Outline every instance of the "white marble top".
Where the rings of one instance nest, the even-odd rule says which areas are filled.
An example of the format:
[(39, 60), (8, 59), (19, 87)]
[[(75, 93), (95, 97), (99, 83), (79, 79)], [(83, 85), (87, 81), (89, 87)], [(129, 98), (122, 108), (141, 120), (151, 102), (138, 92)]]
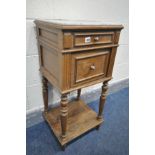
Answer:
[(99, 20), (73, 20), (59, 19), (36, 19), (38, 20), (47, 22), (56, 24), (65, 25), (121, 25), (118, 23), (106, 23), (108, 22), (104, 23), (106, 22)]

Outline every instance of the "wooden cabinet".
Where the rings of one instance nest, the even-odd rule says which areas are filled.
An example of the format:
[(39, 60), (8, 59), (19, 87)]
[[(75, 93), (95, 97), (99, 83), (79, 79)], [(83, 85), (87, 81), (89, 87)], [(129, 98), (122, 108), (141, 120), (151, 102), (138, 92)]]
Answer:
[[(119, 38), (120, 32), (123, 27), (122, 25), (106, 25), (99, 22), (94, 22), (90, 24), (89, 22), (82, 22), (77, 21), (73, 22), (60, 20), (36, 20), (35, 22), (37, 30), (38, 47), (39, 51), (40, 65), (40, 70), (42, 74), (43, 81), (44, 115), (45, 119), (49, 124), (52, 130), (62, 146), (84, 133), (91, 129), (96, 127), (98, 128), (103, 121), (102, 114), (103, 110), (108, 87), (108, 81), (112, 79), (112, 73), (116, 52), (118, 45)], [(95, 84), (99, 83), (101, 82), (103, 83), (101, 96), (100, 97), (99, 110), (97, 114), (91, 109), (80, 99), (81, 89)], [(48, 82), (58, 89), (61, 95), (60, 107), (58, 107), (51, 109), (48, 108), (48, 91), (47, 84)], [(68, 101), (67, 96), (70, 92), (77, 90), (77, 99), (74, 101)]]

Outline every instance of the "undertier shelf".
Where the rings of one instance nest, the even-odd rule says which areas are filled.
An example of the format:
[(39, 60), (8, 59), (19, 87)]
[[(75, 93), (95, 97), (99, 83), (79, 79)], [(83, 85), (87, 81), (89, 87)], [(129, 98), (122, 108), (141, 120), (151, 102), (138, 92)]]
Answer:
[(60, 107), (53, 108), (46, 113), (44, 113), (45, 120), (47, 121), (54, 133), (57, 138), (62, 146), (79, 136), (95, 127), (99, 125), (104, 121), (102, 120), (97, 120), (97, 115), (95, 111), (94, 111), (89, 107), (81, 100), (74, 100), (76, 101), (71, 101), (68, 105), (68, 111), (67, 130), (67, 136), (64, 141), (61, 138), (61, 131), (60, 112)]

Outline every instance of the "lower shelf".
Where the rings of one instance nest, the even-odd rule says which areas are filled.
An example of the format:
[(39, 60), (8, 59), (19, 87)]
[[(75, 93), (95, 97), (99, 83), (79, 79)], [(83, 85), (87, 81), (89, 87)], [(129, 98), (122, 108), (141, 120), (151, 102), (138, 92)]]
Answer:
[(76, 100), (78, 101), (73, 101), (68, 104), (68, 112), (67, 131), (67, 136), (64, 141), (61, 138), (61, 131), (60, 112), (60, 107), (57, 107), (52, 109), (46, 113), (44, 113), (45, 120), (47, 121), (54, 133), (57, 138), (62, 146), (69, 142), (75, 138), (86, 132), (95, 127), (99, 125), (104, 121), (102, 120), (97, 120), (97, 114), (90, 108), (81, 100)]

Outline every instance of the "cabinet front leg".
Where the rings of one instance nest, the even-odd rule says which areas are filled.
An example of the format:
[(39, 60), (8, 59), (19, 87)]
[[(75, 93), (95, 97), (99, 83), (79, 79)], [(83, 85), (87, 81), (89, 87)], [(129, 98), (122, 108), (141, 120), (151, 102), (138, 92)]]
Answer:
[(103, 111), (106, 98), (108, 89), (108, 82), (103, 82), (102, 90), (100, 100), (99, 106), (99, 110), (97, 119), (102, 119), (102, 115)]
[(67, 94), (63, 94), (61, 97), (61, 125), (62, 135), (61, 136), (63, 141), (66, 137), (67, 127), (68, 110), (68, 106), (67, 108), (68, 101), (67, 98)]
[(48, 110), (48, 80), (44, 77), (42, 77), (42, 81), (43, 93), (44, 107), (44, 112), (47, 112)]

